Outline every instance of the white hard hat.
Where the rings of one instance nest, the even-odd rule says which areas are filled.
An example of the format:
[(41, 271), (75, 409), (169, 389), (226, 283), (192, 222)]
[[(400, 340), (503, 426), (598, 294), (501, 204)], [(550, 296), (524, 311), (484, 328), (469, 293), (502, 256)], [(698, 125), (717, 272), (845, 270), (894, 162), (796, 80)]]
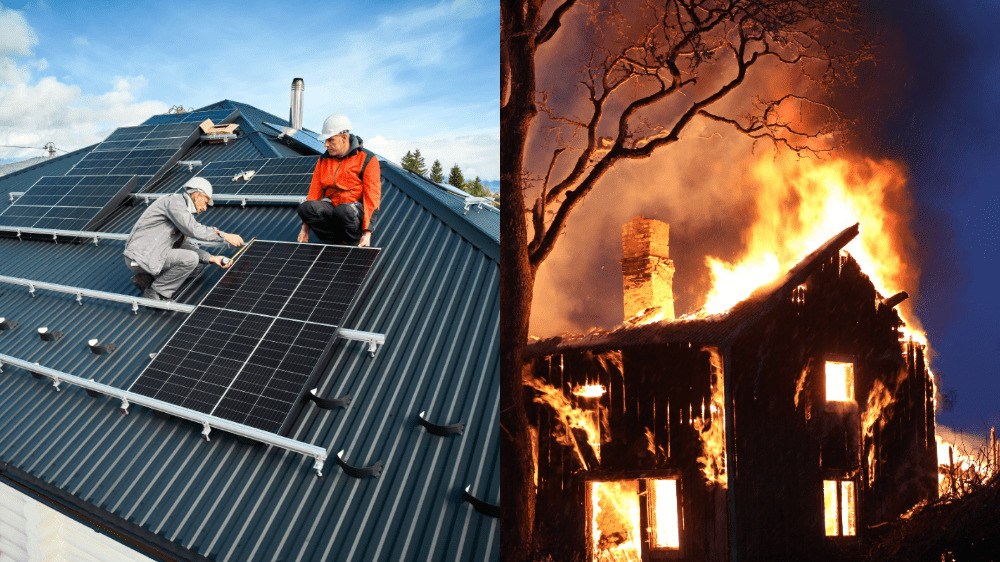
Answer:
[(318, 138), (321, 142), (325, 142), (329, 138), (339, 134), (351, 132), (351, 124), (349, 119), (343, 114), (338, 113), (329, 116), (323, 123), (322, 131)]
[(212, 198), (213, 192), (211, 183), (207, 179), (200, 177), (193, 177), (183, 184), (183, 188), (190, 193), (198, 190), (208, 197), (208, 204), (213, 206), (214, 202)]

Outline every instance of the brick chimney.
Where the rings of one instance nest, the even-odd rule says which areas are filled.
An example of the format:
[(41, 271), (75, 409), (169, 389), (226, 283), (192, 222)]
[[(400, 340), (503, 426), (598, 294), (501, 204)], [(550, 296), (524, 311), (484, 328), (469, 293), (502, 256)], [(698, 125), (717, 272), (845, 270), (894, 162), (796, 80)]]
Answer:
[(621, 262), (623, 274), (624, 302), (624, 318), (628, 319), (651, 307), (661, 307), (664, 321), (675, 319), (672, 289), (672, 280), (674, 272), (674, 264), (669, 258), (669, 224), (640, 216), (636, 216), (622, 227), (623, 258)]

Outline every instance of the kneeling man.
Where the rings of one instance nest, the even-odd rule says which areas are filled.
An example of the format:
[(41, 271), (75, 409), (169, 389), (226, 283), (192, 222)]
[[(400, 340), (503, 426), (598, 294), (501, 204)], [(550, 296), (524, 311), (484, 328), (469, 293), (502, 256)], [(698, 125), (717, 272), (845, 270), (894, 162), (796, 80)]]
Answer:
[(133, 281), (143, 293), (143, 297), (156, 300), (170, 300), (187, 278), (196, 274), (204, 264), (212, 263), (224, 268), (222, 256), (215, 256), (199, 248), (186, 239), (191, 238), (207, 241), (224, 241), (235, 248), (244, 244), (240, 235), (225, 233), (197, 222), (194, 216), (213, 204), (211, 183), (203, 178), (195, 177), (184, 183), (185, 192), (173, 194), (160, 198), (150, 205), (137, 221), (128, 238), (124, 252), (126, 264), (135, 275)]

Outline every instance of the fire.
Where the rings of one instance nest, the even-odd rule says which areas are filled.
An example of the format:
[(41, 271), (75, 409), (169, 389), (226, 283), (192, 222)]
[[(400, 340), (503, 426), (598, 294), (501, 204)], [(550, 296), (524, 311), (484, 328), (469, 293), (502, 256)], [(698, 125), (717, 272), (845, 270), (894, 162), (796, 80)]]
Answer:
[(710, 353), (710, 360), (714, 376), (711, 401), (709, 411), (693, 421), (693, 426), (699, 433), (702, 439), (703, 453), (697, 460), (706, 478), (709, 483), (716, 483), (726, 486), (728, 482), (726, 470), (726, 455), (724, 408), (724, 389), (722, 371), (722, 360), (717, 350), (713, 348), (706, 348)]
[(579, 397), (588, 398), (597, 398), (602, 396), (605, 394), (606, 390), (604, 386), (599, 384), (591, 384), (587, 385), (577, 386), (573, 389), (572, 394)]
[[(861, 223), (861, 234), (845, 248), (855, 259), (883, 296), (890, 296), (903, 289), (914, 290), (918, 272), (909, 266), (912, 243), (906, 223), (909, 206), (905, 173), (899, 165), (890, 161), (841, 156), (821, 160), (799, 157), (794, 154), (764, 156), (752, 166), (751, 176), (757, 189), (757, 218), (746, 234), (746, 252), (735, 264), (712, 257), (706, 258), (714, 283), (701, 314), (720, 314), (747, 297), (758, 287), (777, 278), (816, 248), (851, 224)], [(921, 343), (925, 343), (922, 333), (914, 329), (912, 336)], [(904, 318), (908, 325), (915, 326), (915, 319)]]
[(641, 561), (641, 555), (638, 480), (625, 480), (612, 482), (588, 482), (590, 488), (592, 559), (596, 561)]
[(994, 441), (978, 443), (979, 439), (969, 435), (956, 433), (943, 426), (938, 426), (936, 437), (939, 474), (939, 495), (947, 495), (956, 493), (960, 495), (966, 491), (966, 485), (984, 482), (997, 472), (997, 447)]
[(596, 459), (600, 463), (600, 408), (593, 410), (581, 409), (572, 404), (565, 394), (557, 388), (541, 380), (528, 375), (524, 379), (524, 383), (540, 393), (533, 400), (538, 403), (546, 404), (555, 410), (557, 417), (564, 428), (564, 434), (558, 436), (559, 442), (572, 447), (584, 469), (589, 467), (573, 431), (575, 429), (581, 430), (585, 433), (587, 442), (593, 452)]

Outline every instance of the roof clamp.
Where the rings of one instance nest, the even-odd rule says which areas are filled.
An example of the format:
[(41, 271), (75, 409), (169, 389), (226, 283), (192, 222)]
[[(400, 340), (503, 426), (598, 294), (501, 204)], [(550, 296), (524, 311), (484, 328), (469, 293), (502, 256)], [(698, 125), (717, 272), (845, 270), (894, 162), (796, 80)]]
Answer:
[(121, 398), (120, 413), (122, 415), (128, 415), (129, 411), (128, 413), (129, 404), (128, 400), (124, 396)]
[(463, 422), (447, 425), (441, 425), (430, 422), (424, 417), (426, 412), (422, 411), (418, 416), (418, 424), (425, 427), (429, 433), (440, 436), (445, 437), (456, 434), (464, 434), (465, 423)]
[(99, 236), (95, 234), (93, 240), (94, 245), (97, 246), (99, 241)]
[(56, 242), (57, 242), (58, 238), (58, 234), (54, 232), (52, 233), (53, 241)]
[(468, 485), (464, 490), (462, 496), (463, 500), (471, 504), (476, 511), (485, 515), (496, 518), (500, 518), (500, 509), (498, 505), (489, 503), (473, 496), (470, 492), (471, 485)]
[(325, 460), (326, 459), (325, 455), (316, 455), (314, 458), (315, 460), (313, 468), (316, 471), (317, 477), (322, 477), (322, 470), (324, 466)]
[(378, 460), (374, 465), (366, 467), (356, 467), (349, 464), (343, 459), (343, 449), (337, 453), (337, 464), (343, 469), (345, 473), (354, 478), (377, 477), (382, 473), (385, 464)]
[(33, 283), (29, 283), (29, 292), (33, 298), (36, 296), (35, 293), (35, 288)]
[(247, 202), (246, 198), (242, 198), (241, 203), (241, 207), (244, 208), (246, 207), (246, 202)]
[(21, 229), (17, 229), (17, 233), (16, 234), (19, 241), (21, 240), (21, 236), (22, 234)]
[(82, 294), (81, 292), (77, 292), (76, 295), (76, 300), (79, 305), (82, 306)]
[(207, 421), (206, 421), (204, 422), (203, 423), (203, 431), (202, 429), (201, 435), (205, 438), (206, 442), (210, 441), (210, 439), (209, 435), (211, 431), (211, 427)]
[(57, 392), (60, 391), (60, 386), (59, 388), (60, 383), (60, 379), (57, 377), (52, 377), (51, 379), (54, 387)]
[(139, 305), (137, 300), (133, 300), (132, 303), (132, 310), (134, 314), (137, 314), (139, 309)]
[(352, 398), (349, 394), (342, 397), (330, 399), (328, 398), (320, 398), (317, 393), (317, 389), (313, 388), (305, 397), (306, 400), (310, 400), (316, 403), (319, 408), (327, 410), (341, 408), (346, 408), (350, 405)]

